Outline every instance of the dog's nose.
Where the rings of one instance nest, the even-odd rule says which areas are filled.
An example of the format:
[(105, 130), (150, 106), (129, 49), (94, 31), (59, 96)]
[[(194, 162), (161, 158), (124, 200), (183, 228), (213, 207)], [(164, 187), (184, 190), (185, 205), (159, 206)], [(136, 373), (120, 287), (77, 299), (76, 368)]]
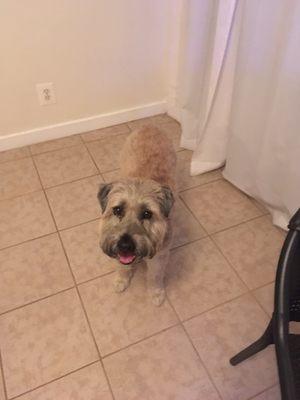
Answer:
[(130, 235), (129, 234), (126, 234), (122, 235), (117, 244), (119, 251), (124, 252), (134, 252), (136, 247), (134, 241)]

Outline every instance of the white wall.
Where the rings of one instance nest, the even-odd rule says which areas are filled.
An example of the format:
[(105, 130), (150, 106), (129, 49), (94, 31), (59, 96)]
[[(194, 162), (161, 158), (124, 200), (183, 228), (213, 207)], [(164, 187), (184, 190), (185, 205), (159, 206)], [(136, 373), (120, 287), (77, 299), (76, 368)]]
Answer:
[[(168, 71), (169, 65), (170, 25), (172, 0), (12, 0), (0, 0), (0, 135), (6, 135), (72, 120), (162, 101), (167, 97)], [(38, 103), (35, 85), (42, 82), (53, 82), (56, 90), (57, 104), (41, 107)]]

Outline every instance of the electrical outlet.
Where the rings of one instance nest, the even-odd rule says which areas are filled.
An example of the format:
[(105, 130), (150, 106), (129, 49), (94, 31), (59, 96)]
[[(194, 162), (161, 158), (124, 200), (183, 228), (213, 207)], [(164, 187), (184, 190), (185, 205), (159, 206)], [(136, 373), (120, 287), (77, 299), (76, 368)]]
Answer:
[(47, 105), (56, 103), (55, 93), (54, 88), (54, 86), (52, 82), (47, 82), (49, 83), (44, 83), (36, 84), (36, 88), (39, 102), (40, 105)]

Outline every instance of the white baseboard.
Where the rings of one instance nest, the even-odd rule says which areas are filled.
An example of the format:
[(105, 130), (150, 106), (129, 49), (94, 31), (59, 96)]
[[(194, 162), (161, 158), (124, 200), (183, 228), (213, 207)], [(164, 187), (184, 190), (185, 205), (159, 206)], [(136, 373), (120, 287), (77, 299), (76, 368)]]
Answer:
[(109, 113), (101, 114), (85, 118), (74, 120), (21, 132), (16, 133), (4, 136), (0, 136), (0, 151), (8, 150), (10, 149), (45, 141), (81, 133), (127, 122), (133, 120), (152, 116), (158, 114), (167, 112), (167, 101), (161, 101), (140, 106)]
[(181, 123), (181, 116), (180, 109), (178, 107), (171, 103), (168, 104), (167, 113), (168, 115), (173, 118), (180, 123)]

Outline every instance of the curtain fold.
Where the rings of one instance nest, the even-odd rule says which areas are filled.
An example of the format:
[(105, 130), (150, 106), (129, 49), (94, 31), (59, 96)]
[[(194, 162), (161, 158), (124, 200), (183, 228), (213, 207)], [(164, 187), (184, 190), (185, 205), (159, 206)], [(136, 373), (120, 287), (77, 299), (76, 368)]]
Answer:
[(194, 175), (215, 169), (225, 164), (224, 177), (248, 194), (265, 203), (272, 215), (275, 224), (285, 228), (290, 217), (300, 206), (300, 16), (300, 2), (296, 0), (233, 0), (207, 1), (192, 0), (184, 2), (184, 15), (182, 21), (182, 37), (180, 55), (178, 94), (180, 114), (183, 131), (181, 145), (193, 151), (190, 174)]

